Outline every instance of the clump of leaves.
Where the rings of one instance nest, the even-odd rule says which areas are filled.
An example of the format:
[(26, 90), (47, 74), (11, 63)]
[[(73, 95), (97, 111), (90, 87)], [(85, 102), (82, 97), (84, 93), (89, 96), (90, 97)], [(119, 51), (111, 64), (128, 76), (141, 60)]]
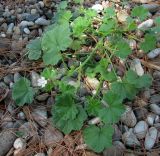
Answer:
[[(123, 77), (119, 77), (114, 66), (114, 60), (127, 60), (132, 51), (127, 41), (128, 37), (136, 37), (131, 35), (136, 28), (136, 18), (138, 17), (141, 21), (147, 18), (148, 12), (147, 10), (140, 6), (136, 7), (132, 10), (131, 16), (127, 19), (126, 24), (119, 23), (117, 19), (114, 7), (108, 8), (102, 12), (103, 18), (99, 17), (95, 11), (90, 9), (84, 9), (82, 6), (73, 12), (68, 9), (68, 3), (64, 0), (57, 8), (57, 12), (53, 18), (52, 23), (46, 30), (41, 38), (33, 40), (27, 45), (28, 57), (31, 60), (42, 60), (47, 67), (42, 71), (41, 76), (47, 80), (47, 85), (43, 88), (47, 91), (56, 90), (57, 94), (55, 100), (52, 110), (53, 122), (55, 126), (66, 134), (67, 134), (75, 130), (83, 129), (84, 140), (88, 147), (97, 152), (101, 152), (106, 148), (112, 146), (113, 125), (119, 121), (121, 115), (125, 109), (123, 103), (125, 99), (132, 100), (140, 90), (151, 85), (151, 77), (146, 74), (139, 76), (133, 71), (126, 67), (126, 72)], [(23, 78), (14, 84), (13, 89), (13, 98), (19, 106), (33, 102), (34, 90), (30, 85), (30, 81), (25, 78)], [(85, 96), (83, 101), (80, 97), (79, 92), (81, 88), (81, 81), (87, 76), (99, 79), (99, 84), (94, 93)], [(155, 29), (147, 30), (143, 41), (140, 41), (140, 49), (147, 53), (156, 46), (156, 41), (154, 33), (150, 33), (159, 29), (157, 29), (160, 24), (158, 17), (155, 21), (156, 24)], [(101, 123), (96, 125), (85, 125), (87, 119), (97, 117), (101, 118)], [(74, 85), (69, 83), (67, 80), (76, 74), (77, 75)], [(102, 87), (104, 81), (108, 84), (108, 91), (102, 92)], [(73, 66), (67, 66), (66, 62), (73, 59), (79, 64), (73, 63)], [(65, 70), (61, 71), (57, 70), (58, 63), (62, 63)], [(82, 4), (83, 0), (76, 0), (73, 2)], [(92, 46), (92, 47), (84, 50), (85, 46)]]

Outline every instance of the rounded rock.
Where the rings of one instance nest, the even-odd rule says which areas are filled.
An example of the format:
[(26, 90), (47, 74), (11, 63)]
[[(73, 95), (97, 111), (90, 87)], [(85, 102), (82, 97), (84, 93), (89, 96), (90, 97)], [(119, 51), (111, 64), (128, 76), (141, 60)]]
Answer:
[(153, 19), (149, 19), (145, 21), (138, 25), (138, 29), (143, 30), (145, 30), (152, 27), (154, 23)]
[(125, 144), (131, 147), (136, 146), (140, 146), (140, 143), (137, 138), (135, 134), (134, 135), (131, 129), (127, 132), (126, 132), (122, 135), (122, 139)]
[(156, 115), (152, 113), (148, 115), (146, 120), (149, 125), (153, 126), (155, 119)]
[(21, 138), (17, 138), (14, 143), (14, 145), (13, 145), (15, 149), (24, 149), (26, 146), (26, 141), (25, 140)]
[(134, 127), (136, 125), (137, 121), (137, 120), (134, 113), (131, 108), (132, 107), (126, 106), (126, 111), (122, 114), (121, 119), (122, 122), (129, 127)]
[(156, 104), (152, 104), (151, 103), (150, 108), (152, 111), (153, 112), (158, 115), (160, 115), (160, 107)]
[(30, 32), (30, 31), (27, 27), (22, 30), (25, 32), (26, 35), (27, 33), (29, 36)]
[(134, 128), (134, 132), (136, 135), (138, 139), (143, 139), (145, 136), (147, 132), (148, 128), (148, 126), (146, 122), (144, 121), (139, 121)]
[(45, 26), (46, 26), (50, 24), (50, 21), (45, 19), (41, 17), (39, 18), (34, 22), (38, 25)]
[(145, 148), (145, 149), (150, 150), (152, 149), (156, 141), (158, 133), (157, 129), (155, 127), (151, 127), (151, 129), (150, 127), (146, 135), (144, 144)]
[(149, 59), (153, 59), (159, 55), (160, 55), (160, 48), (156, 48), (158, 49), (155, 49), (148, 53), (147, 56)]

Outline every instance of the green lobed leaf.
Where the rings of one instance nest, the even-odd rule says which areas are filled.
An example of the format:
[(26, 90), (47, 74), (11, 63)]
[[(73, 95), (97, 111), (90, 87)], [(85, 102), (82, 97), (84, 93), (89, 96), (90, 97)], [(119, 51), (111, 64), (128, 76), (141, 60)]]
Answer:
[(88, 97), (87, 100), (86, 105), (86, 109), (89, 115), (92, 116), (93, 115), (94, 116), (98, 116), (98, 113), (101, 108), (101, 104), (99, 99), (93, 99), (92, 97)]
[(35, 93), (33, 89), (30, 85), (30, 81), (28, 79), (24, 78), (20, 78), (13, 86), (12, 96), (18, 106), (22, 106), (27, 103), (28, 104), (32, 103), (33, 99)]
[(76, 105), (74, 101), (73, 96), (72, 94), (65, 93), (63, 94), (56, 97), (55, 107), (54, 105), (55, 109), (54, 108), (56, 114), (57, 113), (59, 116), (60, 114), (60, 119), (58, 120), (64, 120), (75, 119), (77, 114), (78, 114), (78, 108), (77, 110)]
[(134, 98), (139, 91), (139, 90), (143, 88), (148, 87), (150, 86), (152, 81), (151, 76), (150, 76), (146, 74), (142, 75), (144, 76), (139, 77), (134, 71), (130, 70), (126, 72), (126, 74), (122, 80), (122, 82), (113, 82), (111, 85), (111, 89), (115, 94), (119, 94), (123, 100), (124, 99), (127, 98), (131, 100)]
[(113, 29), (114, 30), (116, 26), (116, 21), (113, 19), (109, 19), (105, 21), (106, 22), (102, 24), (99, 29), (99, 33), (103, 34), (105, 36), (112, 33)]
[(79, 37), (83, 35), (86, 30), (87, 30), (91, 23), (91, 22), (88, 18), (84, 17), (80, 17), (82, 16), (78, 17), (73, 21), (72, 30), (73, 30), (73, 34), (75, 37)]
[(68, 4), (68, 2), (66, 1), (62, 1), (62, 3), (61, 1), (57, 7), (57, 10), (63, 10), (67, 8)]
[(45, 76), (45, 79), (49, 79), (52, 80), (56, 78), (57, 72), (54, 68), (48, 68), (50, 67), (46, 68), (45, 68), (41, 74), (44, 78)]
[(84, 1), (85, 0), (73, 0), (75, 3), (82, 4)]
[(72, 16), (72, 15), (71, 11), (67, 10), (61, 10), (57, 12), (52, 20), (53, 21), (59, 24), (61, 24), (68, 23), (70, 20)]
[(127, 18), (126, 28), (128, 31), (132, 31), (136, 29), (137, 27), (136, 23), (134, 19), (130, 17)]
[(115, 46), (117, 48), (117, 52), (116, 50), (115, 55), (121, 58), (125, 58), (132, 53), (132, 51), (128, 43), (123, 40), (122, 40), (118, 42), (117, 43)]
[(72, 95), (75, 93), (75, 87), (65, 83), (66, 82), (59, 82), (59, 89), (62, 93), (66, 93)]
[(108, 148), (112, 146), (112, 136), (114, 132), (114, 131), (113, 127), (109, 125), (105, 125), (101, 127), (100, 128), (94, 125), (90, 126), (84, 129), (83, 133), (85, 142), (88, 146), (88, 147), (94, 151), (99, 153), (103, 151), (106, 148)]
[(31, 41), (30, 42), (26, 47), (29, 53), (28, 54), (28, 58), (31, 60), (38, 60), (41, 56), (41, 49), (42, 51), (41, 46), (41, 39), (37, 38), (38, 39), (35, 39)]
[(155, 24), (160, 26), (160, 17), (156, 17), (154, 21), (155, 21)]
[(67, 23), (63, 23), (65, 24), (58, 25), (54, 27), (50, 30), (45, 33), (44, 34), (42, 38), (42, 48), (44, 52), (45, 54), (45, 52), (56, 51), (56, 52), (59, 51), (64, 51), (71, 45), (72, 41), (72, 39), (70, 37), (71, 33), (69, 28), (69, 24)]
[(109, 91), (103, 96), (103, 100), (106, 104), (106, 107), (102, 108), (99, 112), (99, 116), (104, 123), (108, 123), (112, 124), (118, 122), (121, 115), (124, 111), (125, 109), (122, 103), (122, 99), (123, 100), (119, 95), (112, 92), (113, 91)]
[(57, 128), (58, 128), (66, 134), (68, 134), (73, 130), (80, 130), (82, 128), (83, 124), (83, 123), (86, 119), (87, 117), (86, 113), (82, 107), (77, 107), (78, 111), (78, 112), (74, 119), (69, 118), (68, 120), (62, 119), (61, 114), (61, 113), (53, 108), (52, 111), (53, 121)]
[(62, 57), (59, 51), (55, 48), (56, 49), (51, 49), (51, 50), (44, 53), (42, 59), (43, 57), (44, 64), (47, 65), (56, 65), (62, 58)]
[(147, 17), (149, 13), (147, 9), (142, 6), (137, 6), (133, 8), (131, 12), (131, 15), (134, 17), (136, 17), (140, 19), (141, 20), (145, 20)]
[(140, 48), (145, 52), (147, 53), (148, 52), (151, 50), (153, 50), (156, 46), (156, 37), (154, 35), (150, 34), (146, 34), (145, 36), (144, 43), (143, 41), (140, 45)]
[(109, 7), (104, 10), (104, 14), (103, 21), (107, 20), (105, 19), (114, 18), (116, 15), (115, 8), (113, 7)]

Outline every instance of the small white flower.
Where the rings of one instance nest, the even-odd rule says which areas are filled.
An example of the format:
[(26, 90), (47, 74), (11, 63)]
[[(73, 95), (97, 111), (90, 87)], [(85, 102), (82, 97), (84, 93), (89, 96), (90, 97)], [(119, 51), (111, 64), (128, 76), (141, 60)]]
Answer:
[(47, 81), (44, 77), (40, 77), (42, 78), (38, 79), (38, 86), (43, 87), (41, 88), (45, 87), (46, 83), (47, 85)]

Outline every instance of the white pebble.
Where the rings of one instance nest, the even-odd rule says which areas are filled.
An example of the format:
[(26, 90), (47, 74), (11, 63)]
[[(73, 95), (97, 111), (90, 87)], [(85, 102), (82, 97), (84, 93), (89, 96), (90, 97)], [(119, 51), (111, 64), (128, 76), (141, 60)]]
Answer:
[(149, 127), (149, 130), (146, 135), (144, 144), (145, 148), (145, 149), (149, 150), (152, 149), (156, 141), (158, 132), (156, 128), (155, 127), (151, 127), (150, 129)]
[(17, 138), (14, 143), (14, 145), (13, 145), (15, 149), (24, 149), (26, 147), (26, 143), (24, 139), (20, 138)]
[(159, 123), (160, 121), (160, 119), (158, 115), (156, 115), (155, 119), (155, 123)]
[(160, 55), (160, 48), (156, 48), (158, 49), (155, 49), (148, 53), (147, 55), (149, 59), (153, 59), (159, 55)]
[(129, 45), (132, 50), (136, 49), (137, 45), (136, 41), (132, 39), (130, 40), (129, 41)]
[(29, 26), (33, 26), (34, 24), (34, 22), (30, 21), (31, 22), (27, 21), (23, 21), (18, 25), (24, 27)]
[(136, 72), (138, 76), (142, 76), (144, 74), (144, 70), (139, 59), (134, 59), (131, 64), (131, 69), (135, 71)]
[(101, 119), (98, 117), (96, 117), (94, 118), (90, 120), (89, 120), (88, 124), (92, 125), (97, 124), (101, 122)]
[(4, 38), (6, 37), (6, 34), (5, 33), (1, 33), (1, 37)]
[(150, 114), (148, 115), (146, 120), (148, 124), (152, 126), (154, 123), (154, 122), (156, 115), (152, 113), (153, 114)]
[(39, 25), (46, 26), (50, 24), (50, 21), (45, 19), (41, 17), (39, 18), (34, 22)]
[(45, 154), (43, 153), (37, 153), (37, 154), (33, 156), (45, 156)]
[(100, 4), (96, 4), (92, 6), (92, 9), (96, 11), (98, 13), (99, 13), (103, 10), (103, 6)]
[(134, 146), (140, 146), (140, 143), (137, 138), (135, 134), (134, 135), (131, 128), (128, 132), (126, 132), (122, 135), (122, 139), (125, 144), (131, 147)]
[(149, 19), (145, 21), (138, 25), (138, 29), (145, 30), (153, 26), (154, 22), (153, 19)]
[(160, 115), (160, 107), (159, 106), (155, 104), (151, 104), (150, 107), (152, 112), (153, 112), (158, 115)]
[(148, 126), (146, 122), (144, 121), (139, 121), (134, 128), (134, 133), (136, 134), (137, 138), (142, 139), (144, 138), (147, 132), (148, 128)]
[(38, 3), (42, 9), (44, 6), (44, 2), (43, 1), (39, 1)]
[(27, 34), (29, 35), (30, 34), (30, 30), (28, 28), (24, 28), (23, 31)]

